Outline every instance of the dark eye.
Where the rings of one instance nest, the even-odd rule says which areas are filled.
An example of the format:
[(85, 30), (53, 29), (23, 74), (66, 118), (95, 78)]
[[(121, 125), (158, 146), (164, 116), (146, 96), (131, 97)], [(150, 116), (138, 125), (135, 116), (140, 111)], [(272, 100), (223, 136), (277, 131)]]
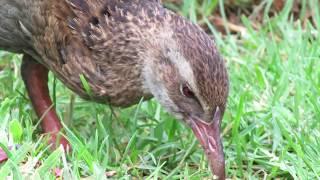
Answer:
[(193, 92), (187, 84), (183, 84), (182, 86), (181, 84), (180, 90), (183, 95), (189, 98), (194, 98), (195, 96)]

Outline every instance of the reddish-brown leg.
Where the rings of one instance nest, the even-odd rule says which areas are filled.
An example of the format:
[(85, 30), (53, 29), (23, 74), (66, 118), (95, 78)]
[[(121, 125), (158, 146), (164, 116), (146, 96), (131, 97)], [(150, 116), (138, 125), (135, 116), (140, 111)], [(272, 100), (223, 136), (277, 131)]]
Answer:
[[(21, 69), (21, 74), (25, 84), (28, 93), (36, 113), (41, 120), (41, 125), (44, 132), (50, 135), (49, 143), (52, 144), (52, 149), (56, 148), (59, 144), (63, 145), (65, 150), (70, 150), (71, 147), (68, 142), (64, 137), (59, 135), (60, 129), (61, 131), (62, 126), (53, 106), (50, 97), (47, 82), (48, 84), (48, 69), (42, 65), (36, 62), (32, 57), (28, 55), (24, 55), (22, 64)], [(0, 148), (0, 163), (5, 162), (8, 158), (5, 152)]]
[(44, 66), (36, 62), (32, 57), (28, 55), (24, 55), (22, 64), (21, 69), (21, 74), (25, 84), (28, 94), (30, 98), (35, 111), (41, 121), (41, 126), (44, 132), (50, 135), (50, 142), (53, 146), (53, 148), (57, 147), (56, 144), (62, 144), (65, 149), (71, 148), (68, 142), (64, 137), (59, 135), (60, 129), (61, 131), (62, 126), (51, 101), (50, 97), (47, 82), (48, 84), (48, 69)]

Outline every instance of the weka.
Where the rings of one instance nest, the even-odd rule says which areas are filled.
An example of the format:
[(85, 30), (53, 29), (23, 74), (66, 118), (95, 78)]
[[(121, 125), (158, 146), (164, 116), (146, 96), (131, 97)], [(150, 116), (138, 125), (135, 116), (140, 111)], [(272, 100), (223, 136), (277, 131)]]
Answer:
[[(54, 144), (61, 125), (52, 104), (47, 87), (48, 71), (52, 71), (66, 86), (84, 98), (117, 106), (126, 107), (137, 103), (141, 98), (148, 99), (154, 96), (169, 112), (189, 125), (200, 142), (209, 160), (213, 173), (221, 179), (225, 179), (225, 170), (223, 149), (220, 137), (220, 124), (226, 105), (228, 93), (228, 75), (223, 61), (210, 37), (196, 25), (164, 8), (158, 0), (52, 0), (0, 0), (0, 48), (8, 51), (24, 54), (21, 73), (33, 106), (38, 116), (43, 118), (41, 124), (44, 132), (49, 133)], [(84, 77), (90, 86), (91, 92), (89, 96), (85, 90), (79, 77)], [(68, 142), (63, 137), (60, 143), (67, 147)]]

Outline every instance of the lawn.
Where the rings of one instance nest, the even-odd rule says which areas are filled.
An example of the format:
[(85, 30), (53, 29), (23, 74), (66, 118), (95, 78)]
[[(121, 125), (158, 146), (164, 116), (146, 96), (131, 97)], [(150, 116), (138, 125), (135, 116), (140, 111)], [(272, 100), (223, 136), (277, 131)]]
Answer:
[[(315, 22), (298, 20), (292, 16), (292, 1), (288, 1), (282, 11), (270, 18), (266, 13), (262, 22), (257, 29), (246, 16), (241, 17), (241, 23), (244, 30), (239, 33), (230, 33), (222, 34), (216, 30), (207, 18), (215, 8), (219, 12), (219, 4), (197, 4), (195, 0), (186, 0), (184, 7), (168, 5), (169, 8), (175, 9), (195, 22), (203, 23), (214, 38), (227, 64), (230, 80), (230, 92), (227, 109), (222, 124), (227, 176), (232, 179), (320, 179), (320, 40), (319, 36), (320, 22), (320, 10), (314, 7), (314, 16)], [(108, 178), (113, 179), (211, 179), (212, 176), (203, 152), (190, 129), (174, 119), (154, 99), (126, 109), (121, 109), (82, 100), (51, 75), (49, 84), (58, 114), (65, 124), (65, 134), (73, 146), (72, 152), (66, 155), (60, 148), (52, 152), (46, 144), (46, 138), (42, 135), (37, 118), (32, 108), (20, 75), (21, 55), (0, 51), (0, 141), (2, 147), (12, 147), (10, 159), (0, 166), (0, 178), (10, 177), (15, 179), (32, 178), (40, 178), (54, 179), (59, 176), (65, 179), (77, 179), (81, 178), (96, 179)], [(198, 18), (199, 8), (203, 14)], [(267, 2), (263, 8), (268, 8)]]

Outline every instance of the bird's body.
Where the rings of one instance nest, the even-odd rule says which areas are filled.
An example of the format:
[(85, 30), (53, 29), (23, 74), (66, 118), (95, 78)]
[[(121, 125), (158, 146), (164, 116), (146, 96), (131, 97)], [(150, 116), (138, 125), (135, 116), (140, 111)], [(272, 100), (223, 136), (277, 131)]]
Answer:
[[(29, 0), (2, 0), (0, 6), (0, 48), (11, 51), (29, 54), (39, 62), (48, 68), (56, 75), (70, 88), (75, 92), (85, 98), (89, 98), (79, 78), (81, 74), (90, 83), (91, 93), (90, 98), (97, 101), (119, 106), (128, 106), (134, 104), (144, 96), (146, 100), (151, 94), (143, 90), (142, 70), (144, 61), (142, 58), (148, 47), (144, 44), (154, 40), (148, 39), (149, 33), (154, 33), (157, 29), (150, 30), (150, 25), (144, 24), (139, 18), (151, 18), (155, 21), (163, 21), (163, 19), (154, 17), (158, 13), (167, 13), (158, 3), (143, 1), (134, 5), (138, 6), (142, 6), (134, 8), (131, 1), (125, 1), (122, 3), (115, 1), (103, 1), (95, 0), (95, 3), (86, 4), (81, 4), (81, 1), (67, 1), (63, 0), (53, 1), (49, 1), (33, 0), (31, 4)], [(149, 13), (151, 4), (160, 11), (150, 11), (155, 14)], [(147, 28), (151, 31), (140, 32), (140, 28)], [(108, 51), (101, 51), (101, 49), (108, 49)]]
[[(57, 0), (53, 1), (39, 0), (0, 0), (0, 48), (9, 51), (25, 54), (24, 64), (35, 60), (42, 65), (22, 65), (23, 77), (31, 95), (33, 90), (28, 80), (28, 70), (37, 71), (35, 67), (43, 66), (54, 73), (61, 81), (80, 96), (99, 102), (125, 107), (136, 103), (143, 97), (147, 99), (153, 96), (170, 112), (182, 119), (194, 129), (196, 136), (206, 125), (216, 129), (220, 124), (221, 117), (224, 110), (228, 93), (228, 78), (224, 63), (211, 39), (196, 25), (164, 8), (157, 0), (134, 0), (130, 1), (118, 0)], [(219, 137), (219, 130), (214, 130), (218, 135), (213, 135), (216, 141), (214, 145), (218, 153), (223, 152)], [(204, 148), (211, 149), (208, 139), (201, 142)], [(199, 128), (192, 122), (198, 122), (197, 118), (202, 119), (205, 124), (199, 124)], [(86, 91), (83, 80), (88, 82), (91, 89)], [(223, 153), (222, 160), (218, 158), (219, 163), (212, 166), (220, 166), (223, 160)], [(216, 119), (217, 123), (211, 123), (212, 119)], [(204, 136), (197, 135), (202, 141)], [(41, 83), (47, 80), (42, 78)], [(33, 102), (35, 108), (37, 103)], [(40, 117), (42, 111), (38, 113)]]

